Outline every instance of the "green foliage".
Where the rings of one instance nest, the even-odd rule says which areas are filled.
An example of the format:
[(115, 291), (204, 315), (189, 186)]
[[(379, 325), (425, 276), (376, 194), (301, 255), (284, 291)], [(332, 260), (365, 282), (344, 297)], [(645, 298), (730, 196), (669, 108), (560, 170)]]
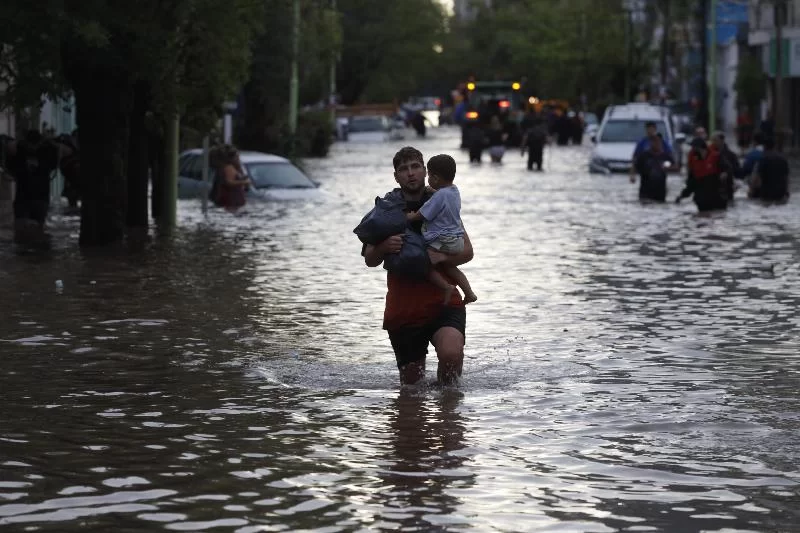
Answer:
[(433, 0), (410, 0), (383, 2), (371, 0), (339, 0), (338, 5), (341, 14), (343, 38), (340, 71), (340, 91), (343, 103), (347, 104), (360, 101), (383, 102), (404, 98), (414, 93), (429, 80), (438, 77), (440, 60), (434, 46), (443, 42), (445, 36), (446, 16), (440, 3)]
[[(480, 9), (475, 21), (453, 24), (444, 53), (446, 62), (452, 67), (443, 70), (454, 82), (463, 81), (468, 73), (480, 78), (496, 78), (512, 79), (526, 76), (538, 94), (547, 97), (557, 97), (575, 100), (584, 92), (590, 100), (606, 97), (609, 91), (622, 92), (622, 74), (626, 67), (625, 25), (626, 19), (621, 0), (574, 0), (555, 2), (548, 0), (519, 0), (494, 3), (494, 9)], [(631, 40), (633, 73), (638, 75), (646, 58), (636, 51), (642, 47), (634, 35)]]
[(90, 73), (94, 76), (113, 75), (131, 83), (144, 82), (150, 87), (152, 107), (157, 112), (187, 111), (200, 125), (208, 127), (219, 114), (219, 104), (234, 95), (244, 80), (249, 62), (249, 41), (261, 22), (264, 5), (260, 0), (229, 0), (223, 6), (217, 0), (175, 0), (171, 2), (140, 0), (136, 2), (110, 3), (98, 0), (83, 0), (79, 2), (4, 0), (0, 5), (0, 20), (12, 20), (14, 24), (5, 24), (0, 40), (0, 82), (7, 86), (2, 104), (23, 106), (37, 104), (43, 95), (58, 95), (70, 90), (77, 75)]
[(300, 114), (298, 118), (297, 141), (298, 153), (308, 156), (315, 157), (323, 157), (327, 155), (330, 146), (334, 135), (334, 126), (330, 119), (330, 114), (324, 110), (319, 111), (308, 111)]
[(737, 94), (737, 106), (747, 105), (751, 110), (757, 108), (759, 104), (766, 96), (766, 77), (759, 59), (750, 54), (745, 53), (740, 56), (734, 88)]
[[(299, 116), (294, 149), (288, 134), (288, 111), (291, 61), (292, 0), (267, 0), (262, 33), (251, 43), (252, 59), (249, 69), (249, 78), (243, 89), (243, 104), (238, 113), (235, 134), (235, 143), (242, 148), (284, 154), (290, 153), (305, 155), (311, 152), (321, 155), (327, 151), (327, 144), (311, 143), (312, 134), (307, 131), (309, 122), (317, 123), (304, 113)], [(327, 100), (329, 89), (330, 66), (339, 54), (342, 35), (339, 13), (331, 10), (328, 1), (302, 0), (299, 55), (298, 59), (300, 98), (301, 107)], [(330, 131), (334, 126), (330, 124), (325, 127)]]
[(3, 0), (0, 4), (0, 86), (0, 108), (12, 106), (17, 108), (40, 105), (43, 94), (58, 94), (67, 89), (60, 74), (59, 37), (64, 14), (62, 3), (57, 0), (43, 0), (39, 2), (27, 2), (23, 0)]

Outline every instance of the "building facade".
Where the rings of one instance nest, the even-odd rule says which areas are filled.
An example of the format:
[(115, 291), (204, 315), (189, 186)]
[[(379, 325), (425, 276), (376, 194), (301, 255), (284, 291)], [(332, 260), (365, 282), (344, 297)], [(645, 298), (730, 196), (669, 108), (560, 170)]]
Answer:
[(774, 0), (749, 0), (749, 25), (748, 44), (755, 48), (761, 58), (764, 71), (768, 78), (768, 99), (762, 107), (762, 119), (773, 109), (777, 68), (779, 64), (783, 78), (782, 87), (783, 102), (782, 111), (785, 123), (791, 131), (785, 145), (797, 147), (799, 143), (800, 123), (800, 0), (785, 0), (785, 18), (782, 30), (782, 58), (777, 62), (776, 34), (777, 34)]

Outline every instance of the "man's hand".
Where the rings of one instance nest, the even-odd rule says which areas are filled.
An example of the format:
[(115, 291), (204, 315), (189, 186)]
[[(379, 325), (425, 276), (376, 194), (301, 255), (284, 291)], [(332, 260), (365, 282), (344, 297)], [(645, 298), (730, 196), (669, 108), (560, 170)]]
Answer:
[(399, 253), (402, 247), (404, 238), (404, 234), (398, 234), (390, 237), (378, 244), (377, 247), (380, 253), (383, 255)]
[(364, 256), (367, 267), (377, 267), (383, 262), (384, 258), (387, 254), (398, 253), (402, 247), (404, 238), (404, 234), (398, 234), (388, 238), (376, 245), (365, 245), (362, 255)]

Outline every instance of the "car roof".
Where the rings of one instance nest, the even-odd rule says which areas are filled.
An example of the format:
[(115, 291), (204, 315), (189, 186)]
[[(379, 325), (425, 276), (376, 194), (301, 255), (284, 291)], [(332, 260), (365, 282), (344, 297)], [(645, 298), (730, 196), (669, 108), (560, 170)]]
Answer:
[[(240, 151), (240, 159), (242, 163), (254, 163), (258, 162), (273, 163), (291, 163), (288, 159), (277, 155), (253, 151)], [(191, 149), (185, 151), (180, 154), (181, 156), (188, 155), (202, 155), (202, 149)]]
[(632, 119), (649, 120), (666, 120), (668, 116), (668, 111), (652, 105), (644, 103), (634, 103), (625, 105), (615, 106), (611, 106), (607, 113), (608, 120), (628, 120)]

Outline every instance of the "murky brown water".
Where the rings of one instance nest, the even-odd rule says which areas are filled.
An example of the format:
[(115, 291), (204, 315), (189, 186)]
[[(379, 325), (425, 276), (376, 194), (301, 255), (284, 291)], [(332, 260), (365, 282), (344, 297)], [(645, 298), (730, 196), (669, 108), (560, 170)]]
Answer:
[[(352, 229), (375, 197), (392, 187), (390, 158), (400, 144), (338, 145), (329, 159), (308, 162), (308, 172), (323, 185), (317, 199), (252, 205), (243, 217), (212, 211), (207, 221), (194, 201), (180, 205), (181, 230), (173, 243), (156, 241), (143, 252), (78, 253), (76, 219), (58, 216), (53, 224), (56, 246), (52, 252), (20, 254), (0, 242), (0, 529), (27, 531), (367, 531), (796, 531), (800, 522), (800, 310), (800, 212), (795, 205), (768, 209), (742, 201), (725, 215), (698, 220), (691, 205), (641, 206), (626, 178), (585, 175), (586, 150), (563, 148), (551, 152), (551, 174), (528, 174), (518, 153), (509, 153), (503, 166), (468, 167), (454, 131), (433, 130), (431, 138), (416, 143), (427, 156), (446, 151), (457, 157), (465, 220), (477, 258), (464, 268), (482, 300), (469, 309), (465, 375), (460, 389), (399, 390), (390, 344), (380, 328), (385, 273), (364, 267)], [(681, 186), (677, 177), (669, 184), (672, 198)]]

